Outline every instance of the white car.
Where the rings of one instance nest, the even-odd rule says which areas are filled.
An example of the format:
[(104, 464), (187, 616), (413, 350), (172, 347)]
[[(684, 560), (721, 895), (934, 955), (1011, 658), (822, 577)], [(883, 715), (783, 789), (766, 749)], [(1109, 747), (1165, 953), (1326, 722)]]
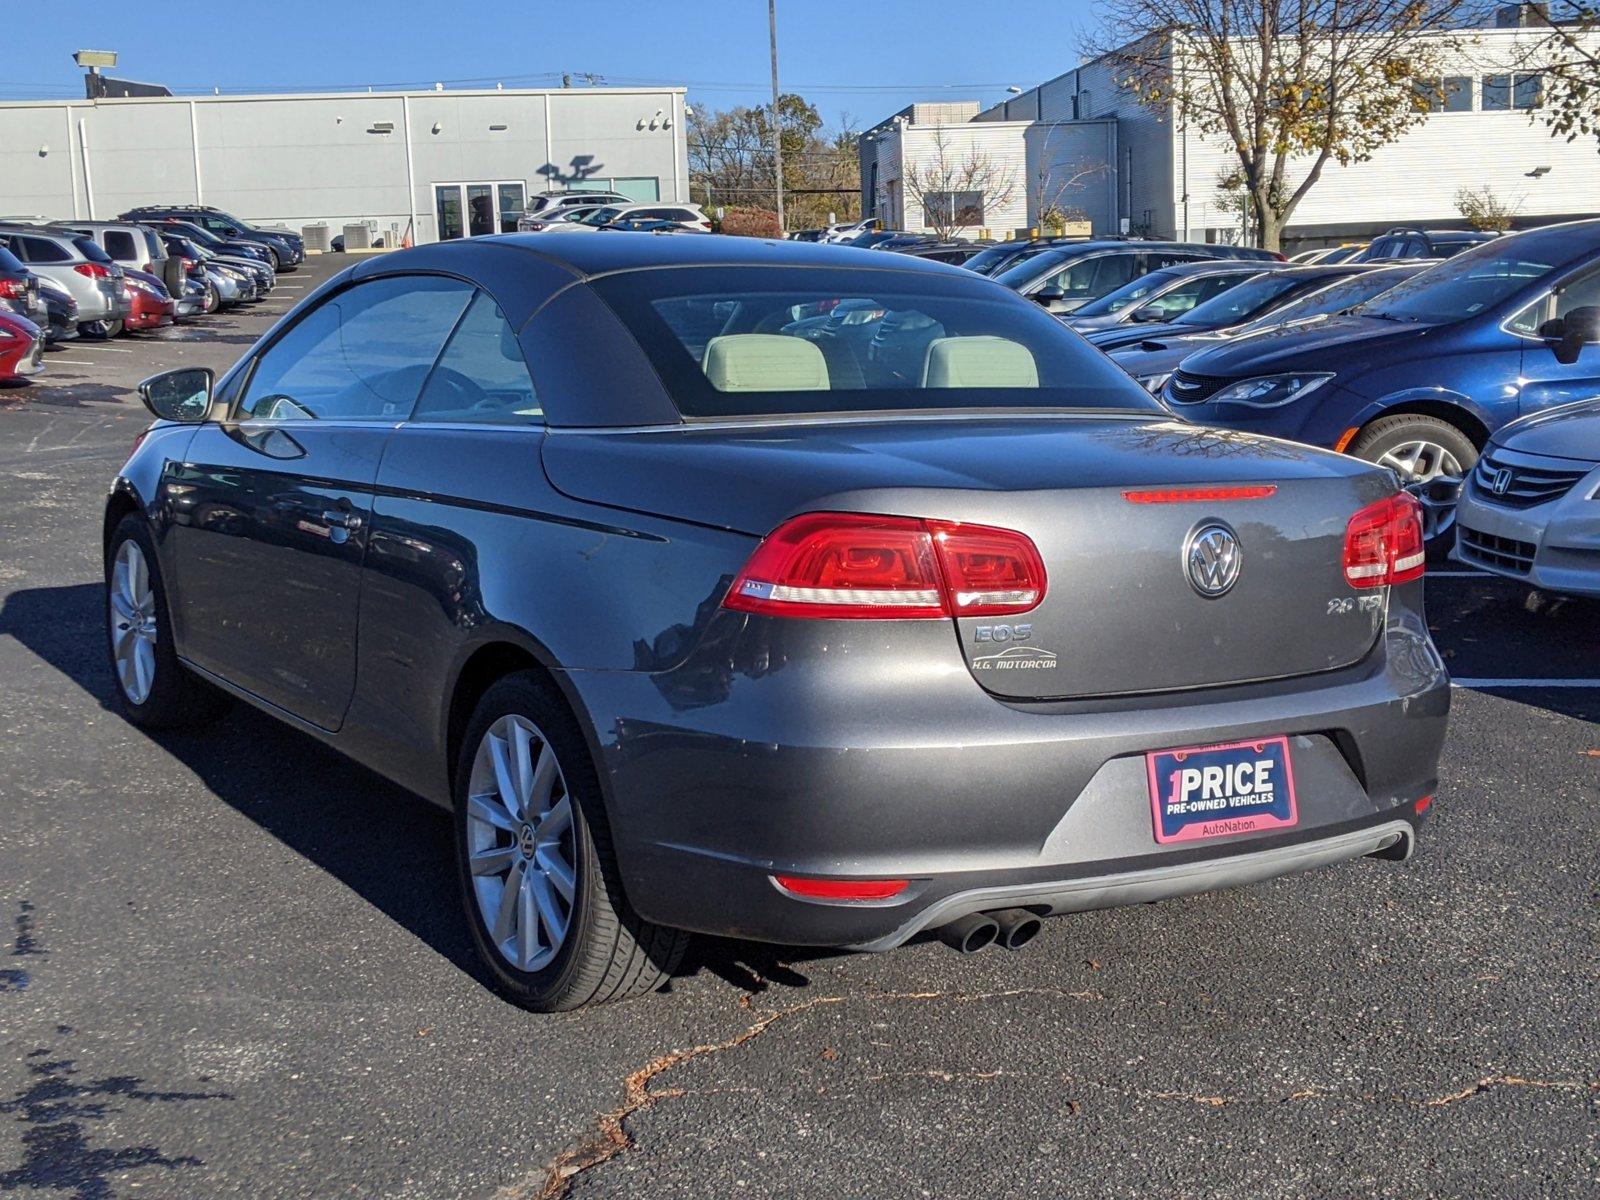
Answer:
[(574, 231), (593, 232), (606, 225), (623, 220), (651, 221), (656, 220), (670, 221), (686, 229), (707, 232), (711, 230), (711, 223), (697, 204), (655, 202), (615, 204), (594, 211), (582, 218), (562, 226), (562, 232)]
[(1456, 510), (1457, 539), (1455, 557), (1469, 565), (1554, 593), (1600, 598), (1600, 466), (1600, 399), (1561, 406), (1520, 419), (1495, 432), (1463, 486)]
[(535, 215), (526, 214), (518, 220), (518, 232), (540, 232), (565, 229), (600, 209), (614, 206), (612, 202), (601, 202), (567, 206)]
[(627, 204), (631, 202), (629, 198), (618, 193), (606, 191), (545, 191), (531, 197), (524, 213), (518, 220), (518, 232), (531, 231), (537, 221), (547, 223), (552, 219), (563, 215), (570, 210), (612, 204)]
[(882, 219), (875, 217), (870, 217), (858, 221), (843, 223), (837, 223), (828, 227), (819, 240), (823, 242), (838, 243), (847, 243), (861, 233), (882, 228)]

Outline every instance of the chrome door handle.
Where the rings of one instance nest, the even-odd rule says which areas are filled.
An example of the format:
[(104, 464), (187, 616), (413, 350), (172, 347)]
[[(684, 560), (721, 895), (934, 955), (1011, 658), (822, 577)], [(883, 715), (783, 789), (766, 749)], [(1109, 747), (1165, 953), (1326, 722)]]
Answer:
[(330, 510), (322, 512), (322, 521), (330, 527), (354, 531), (362, 525), (362, 516), (357, 513), (338, 510)]

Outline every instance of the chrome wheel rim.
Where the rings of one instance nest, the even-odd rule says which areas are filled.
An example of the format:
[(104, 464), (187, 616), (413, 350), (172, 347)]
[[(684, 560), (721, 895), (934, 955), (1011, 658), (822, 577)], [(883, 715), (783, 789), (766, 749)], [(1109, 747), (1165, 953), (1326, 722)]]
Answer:
[(142, 704), (149, 696), (155, 682), (157, 629), (154, 595), (146, 559), (139, 545), (130, 539), (123, 542), (116, 553), (108, 589), (109, 615), (114, 663), (119, 686), (127, 699), (134, 704)]
[(518, 970), (531, 973), (549, 965), (565, 942), (574, 912), (576, 891), (575, 850), (572, 803), (553, 747), (534, 723), (514, 713), (498, 719), (485, 734), (475, 753), (469, 784), (466, 836), (469, 872), (478, 908), (489, 939), (503, 959)]
[(1383, 453), (1376, 464), (1393, 469), (1404, 483), (1427, 482), (1442, 476), (1461, 477), (1465, 472), (1454, 454), (1446, 448), (1434, 442), (1419, 439), (1402, 443)]

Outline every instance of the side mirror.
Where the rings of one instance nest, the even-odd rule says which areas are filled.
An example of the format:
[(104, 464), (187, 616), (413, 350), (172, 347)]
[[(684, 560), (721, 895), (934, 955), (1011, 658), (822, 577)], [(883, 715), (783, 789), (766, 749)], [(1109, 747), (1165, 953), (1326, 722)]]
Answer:
[(1540, 332), (1550, 342), (1557, 361), (1565, 365), (1571, 365), (1577, 362), (1584, 346), (1600, 344), (1600, 306), (1584, 306), (1572, 310), (1563, 317), (1551, 321), (1542, 326)]
[(1053, 304), (1064, 302), (1067, 294), (1059, 287), (1046, 287), (1034, 292), (1031, 297), (1036, 303), (1046, 306)]
[(159, 419), (187, 424), (202, 424), (208, 417), (211, 406), (214, 375), (210, 368), (192, 367), (168, 371), (146, 379), (138, 385), (138, 392), (144, 404)]
[(1158, 322), (1166, 320), (1166, 313), (1156, 305), (1148, 304), (1138, 308), (1130, 314), (1130, 321), (1139, 323)]

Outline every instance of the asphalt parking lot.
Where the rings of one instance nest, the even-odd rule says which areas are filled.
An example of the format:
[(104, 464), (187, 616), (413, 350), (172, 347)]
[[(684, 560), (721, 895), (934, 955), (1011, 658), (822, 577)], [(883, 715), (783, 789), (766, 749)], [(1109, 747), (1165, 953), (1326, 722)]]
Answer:
[(1364, 861), (1237, 891), (1053, 921), (1026, 950), (961, 957), (932, 941), (879, 957), (826, 954), (705, 940), (664, 995), (564, 1016), (535, 1017), (501, 1003), (480, 978), (457, 906), (447, 817), (261, 715), (239, 708), (205, 733), (149, 737), (116, 716), (102, 651), (99, 525), (103, 490), (146, 419), (131, 385), (168, 365), (226, 365), (275, 317), (346, 260), (329, 256), (287, 275), (266, 305), (142, 338), (63, 345), (31, 386), (0, 391), (0, 801), (0, 1192), (79, 1197), (250, 1197), (859, 1196), (1576, 1196), (1600, 1192), (1600, 605), (1558, 601), (1478, 573), (1446, 568), (1430, 576), (1429, 617), (1458, 685), (1441, 789), (1418, 856), (1404, 864)]

